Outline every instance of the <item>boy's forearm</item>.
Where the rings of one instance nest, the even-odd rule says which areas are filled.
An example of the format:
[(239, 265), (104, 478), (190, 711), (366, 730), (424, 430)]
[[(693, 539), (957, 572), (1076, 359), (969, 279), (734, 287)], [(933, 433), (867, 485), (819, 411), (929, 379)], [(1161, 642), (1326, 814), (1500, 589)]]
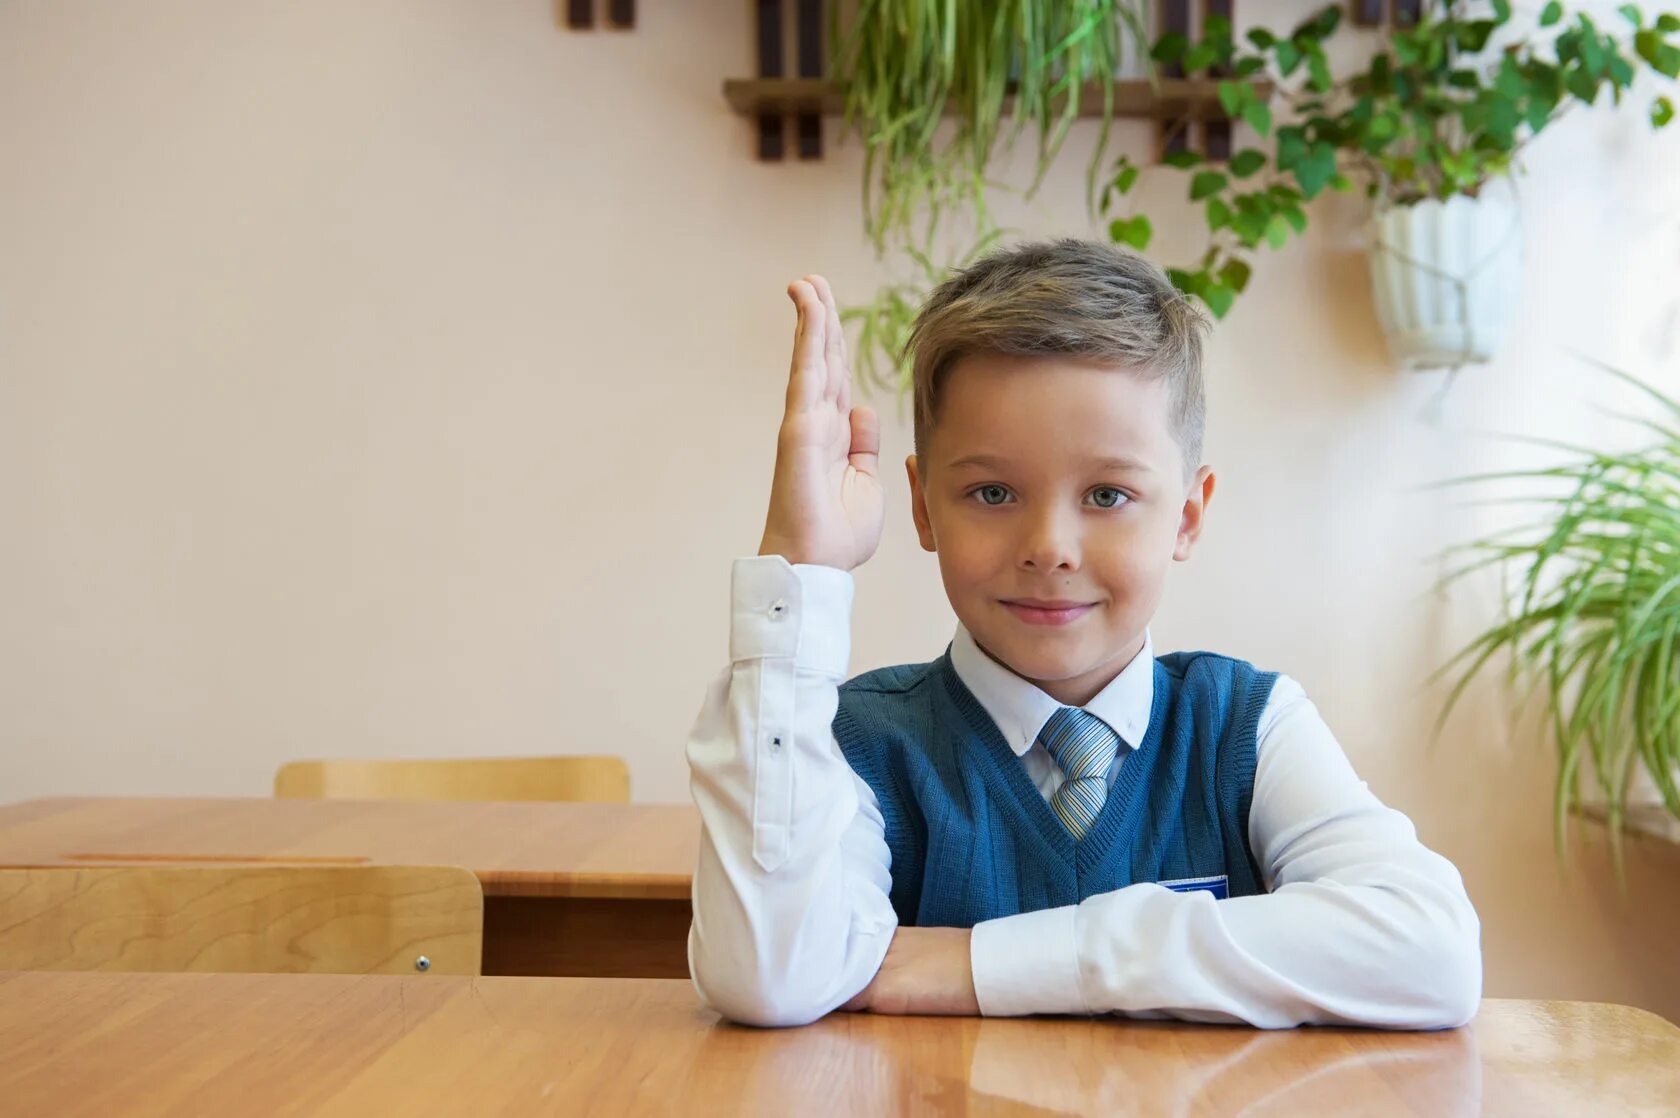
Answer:
[(1293, 681), (1280, 680), (1267, 709), (1249, 821), (1251, 846), (1272, 893), (1224, 900), (1144, 884), (1093, 897), (1080, 904), (982, 923), (974, 932), (974, 970), (980, 1002), (986, 1014), (1109, 1012), (1245, 1022), (1268, 1027), (1334, 1023), (1396, 1028), (1437, 1028), (1461, 1024), (1477, 1010), (1481, 987), (1479, 921), (1453, 865), (1420, 843), (1408, 818), (1381, 803), (1356, 775), (1327, 724)]
[(690, 935), (690, 969), (703, 998), (730, 1018), (753, 1024), (799, 1024), (825, 1013), (864, 987), (886, 949), (894, 919), (887, 894), (886, 854), (879, 830), (862, 827), (855, 778), (834, 744), (830, 728), (849, 653), (851, 581), (844, 572), (791, 567), (780, 559), (746, 559), (736, 562), (732, 578), (731, 666), (713, 685), (687, 744), (691, 786), (702, 820), (701, 851), (693, 888), (694, 920)]

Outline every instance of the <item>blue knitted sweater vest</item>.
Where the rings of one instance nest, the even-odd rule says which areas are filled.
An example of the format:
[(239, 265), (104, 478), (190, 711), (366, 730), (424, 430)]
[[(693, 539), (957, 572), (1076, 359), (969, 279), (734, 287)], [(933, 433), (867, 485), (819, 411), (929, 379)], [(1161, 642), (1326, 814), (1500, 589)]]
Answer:
[(891, 901), (902, 925), (969, 927), (988, 919), (1070, 904), (1139, 882), (1159, 882), (1177, 889), (1206, 888), (1217, 896), (1251, 895), (1265, 891), (1247, 841), (1258, 723), (1276, 677), (1245, 662), (1205, 652), (1168, 654), (1155, 660), (1151, 719), (1144, 741), (1126, 757), (1098, 818), (1077, 843), (1050, 808), (992, 720), (952, 667), (949, 652), (932, 663), (891, 667), (864, 674), (842, 686), (833, 729), (846, 760), (879, 798), (891, 860)]

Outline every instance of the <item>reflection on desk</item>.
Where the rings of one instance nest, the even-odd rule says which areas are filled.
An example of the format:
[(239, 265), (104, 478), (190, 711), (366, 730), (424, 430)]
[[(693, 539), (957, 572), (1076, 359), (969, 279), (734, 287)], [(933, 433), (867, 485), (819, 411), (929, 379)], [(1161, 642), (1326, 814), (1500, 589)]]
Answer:
[(1413, 1034), (1334, 1029), (1263, 1033), (1241, 1028), (1105, 1019), (978, 1020), (837, 1014), (804, 1029), (766, 1031), (730, 1026), (699, 1005), (689, 983), (669, 980), (28, 973), (0, 976), (0, 1101), (19, 1114), (337, 1113), (884, 1114), (1092, 1113), (1141, 1115), (1354, 1113), (1363, 1114), (1660, 1114), (1680, 1097), (1680, 1029), (1638, 1009), (1583, 1003), (1489, 1001), (1467, 1030)]

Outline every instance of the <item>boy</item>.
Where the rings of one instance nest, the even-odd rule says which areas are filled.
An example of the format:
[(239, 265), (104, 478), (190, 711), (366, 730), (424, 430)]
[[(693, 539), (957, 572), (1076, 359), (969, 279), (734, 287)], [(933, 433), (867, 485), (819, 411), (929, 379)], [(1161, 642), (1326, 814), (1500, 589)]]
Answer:
[(1432, 1029), (1468, 1022), (1481, 996), (1480, 925), (1453, 865), (1419, 844), (1410, 821), (1372, 796), (1296, 682), (1213, 653), (1154, 654), (1148, 629), (1170, 562), (1187, 560), (1202, 529), (1216, 477), (1200, 460), (1204, 411), (1200, 359), (1204, 320), (1151, 263), (1109, 245), (1068, 239), (1001, 250), (946, 280), (923, 307), (913, 330), (915, 453), (906, 460), (916, 533), (937, 559), (959, 629), (939, 660), (873, 671), (846, 684), (853, 569), (875, 553), (883, 523), (877, 419), (853, 398), (836, 301), (820, 275), (790, 284), (799, 322), (760, 556), (734, 564), (730, 666), (713, 685), (686, 749), (703, 827), (688, 958), (700, 996), (728, 1018), (767, 1026), (807, 1023), (837, 1008), (908, 1014), (1121, 1014), (1285, 1027), (1313, 1022)]

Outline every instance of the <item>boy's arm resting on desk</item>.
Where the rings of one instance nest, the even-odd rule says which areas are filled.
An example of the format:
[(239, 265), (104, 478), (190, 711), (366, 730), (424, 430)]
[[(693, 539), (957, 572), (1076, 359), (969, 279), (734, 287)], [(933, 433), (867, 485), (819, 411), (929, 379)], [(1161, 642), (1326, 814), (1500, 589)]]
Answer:
[(1462, 1025), (1474, 1015), (1481, 995), (1480, 926), (1455, 867), (1420, 843), (1409, 819), (1382, 804), (1356, 775), (1328, 726), (1294, 681), (1280, 677), (1263, 721), (1249, 829), (1251, 849), (1273, 893), (1218, 901), (1206, 892), (1177, 893), (1150, 883), (1088, 898), (1084, 903), (985, 922), (973, 931), (973, 975), (982, 1011), (990, 1015), (1109, 1012), (1282, 1027), (1308, 1023), (1335, 1023), (1397, 1028), (1436, 1028)]
[(859, 801), (857, 778), (841, 754), (830, 729), (849, 658), (852, 575), (835, 568), (790, 564), (778, 555), (737, 560), (733, 570), (730, 665), (712, 685), (687, 745), (692, 787), (703, 825), (694, 889), (688, 963), (697, 989), (706, 1002), (732, 1020), (759, 1025), (796, 1025), (817, 1019), (859, 993), (873, 978), (893, 936), (897, 920), (888, 898), (890, 861), (877, 808)]

